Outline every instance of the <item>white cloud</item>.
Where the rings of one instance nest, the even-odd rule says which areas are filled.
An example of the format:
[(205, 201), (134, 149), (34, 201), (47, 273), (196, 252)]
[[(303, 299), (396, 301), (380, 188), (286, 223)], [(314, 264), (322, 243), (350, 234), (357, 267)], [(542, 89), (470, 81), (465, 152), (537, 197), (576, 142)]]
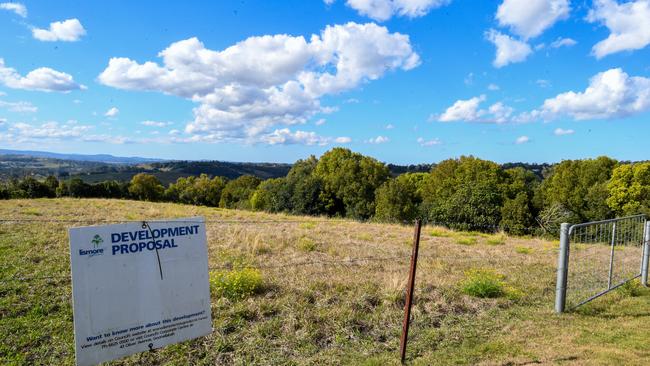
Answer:
[(327, 26), (319, 35), (312, 35), (308, 42), (303, 36), (282, 35), (251, 37), (221, 51), (208, 50), (198, 39), (192, 38), (174, 43), (160, 53), (163, 61), (162, 66), (151, 61), (140, 64), (127, 58), (112, 58), (98, 79), (103, 84), (121, 89), (157, 91), (189, 99), (199, 104), (193, 111), (195, 119), (186, 126), (187, 133), (205, 135), (210, 141), (276, 141), (283, 138), (291, 140), (279, 125), (305, 124), (315, 114), (333, 112), (333, 108), (321, 106), (320, 98), (325, 95), (337, 94), (357, 87), (366, 82), (380, 78), (387, 72), (393, 70), (409, 70), (419, 65), (420, 58), (413, 50), (408, 36), (390, 32), (385, 28), (372, 23), (364, 24), (348, 23), (344, 25)]
[(527, 136), (520, 136), (515, 140), (515, 144), (524, 144), (530, 142), (530, 138)]
[(12, 102), (0, 101), (0, 107), (8, 110), (12, 112), (27, 113), (33, 113), (37, 112), (38, 108), (29, 102), (22, 101), (16, 102)]
[(418, 144), (423, 147), (427, 147), (434, 146), (442, 144), (441, 140), (437, 138), (426, 140), (423, 138), (421, 137), (417, 139)]
[(146, 121), (141, 122), (142, 125), (152, 127), (164, 127), (172, 125), (173, 123), (171, 122), (155, 121), (148, 120)]
[(500, 26), (510, 28), (512, 32), (526, 39), (532, 38), (541, 34), (556, 22), (568, 18), (570, 11), (569, 0), (504, 0), (497, 10), (496, 18)]
[(53, 22), (49, 24), (49, 29), (32, 28), (32, 33), (34, 38), (41, 41), (61, 41), (72, 42), (77, 41), (86, 34), (86, 32), (79, 20), (75, 18), (76, 19), (70, 19), (63, 21)]
[(583, 92), (575, 92), (571, 91), (560, 94), (553, 98), (547, 99), (542, 106), (540, 114), (546, 119), (551, 119), (566, 115), (578, 120), (620, 118), (630, 116), (650, 110), (650, 78), (629, 76), (621, 68), (615, 68), (597, 74), (590, 79), (589, 85)]
[(568, 129), (556, 128), (554, 131), (554, 135), (559, 136), (570, 135), (575, 133), (576, 132), (572, 129)]
[(593, 54), (599, 59), (613, 53), (629, 50), (637, 50), (646, 47), (650, 42), (650, 0), (638, 0), (626, 2), (619, 4), (615, 1), (611, 0), (594, 0), (595, 6), (590, 11), (587, 18), (589, 22), (596, 22), (600, 23), (608, 28), (610, 32), (608, 38), (597, 43), (592, 49)]
[(79, 125), (75, 123), (65, 123), (61, 124), (55, 121), (51, 121), (37, 125), (33, 125), (25, 123), (15, 123), (10, 126), (8, 130), (15, 138), (18, 142), (48, 139), (53, 139), (57, 140), (62, 139), (76, 138), (84, 136), (92, 127), (91, 126)]
[(346, 104), (358, 104), (360, 101), (358, 99), (354, 98), (350, 98), (345, 101)]
[(493, 83), (492, 83), (488, 85), (487, 89), (491, 91), (496, 91), (500, 90), (500, 87), (497, 85)]
[(326, 120), (322, 118), (320, 119), (319, 119), (313, 123), (317, 126), (320, 126), (326, 123)]
[(339, 137), (335, 138), (334, 142), (338, 143), (339, 144), (347, 144), (351, 142), (351, 138), (349, 137), (345, 137), (345, 136), (343, 137)]
[(394, 129), (395, 126), (394, 125), (389, 123), (389, 125), (388, 123), (385, 127), (385, 129), (389, 130)]
[(0, 126), (3, 126), (7, 121), (7, 119), (5, 118), (0, 118)]
[[(355, 10), (361, 15), (366, 16), (378, 21), (385, 21), (394, 16), (402, 16), (412, 18), (420, 17), (425, 15), (431, 10), (447, 4), (452, 0), (347, 0), (346, 5)], [(336, 0), (323, 0), (326, 4), (331, 5)]]
[(495, 30), (489, 30), (485, 35), (487, 40), (494, 44), (496, 47), (496, 55), (493, 63), (493, 67), (500, 68), (509, 64), (521, 62), (525, 60), (532, 52), (531, 47), (526, 43), (515, 39), (510, 36), (501, 33)]
[(464, 84), (467, 85), (473, 85), (474, 81), (474, 76), (473, 72), (470, 72), (464, 79)]
[(169, 135), (177, 135), (181, 134), (181, 131), (180, 131), (176, 129), (173, 129), (168, 132)]
[(539, 87), (543, 88), (547, 88), (551, 86), (551, 82), (549, 80), (543, 79), (539, 79), (535, 81), (537, 82), (536, 83)]
[(453, 122), (460, 121), (471, 122), (492, 123), (501, 124), (516, 121), (513, 115), (514, 109), (501, 102), (494, 103), (486, 109), (481, 109), (480, 105), (487, 100), (485, 95), (471, 98), (467, 100), (458, 100), (436, 119), (441, 122)]
[(550, 47), (553, 48), (569, 47), (573, 46), (577, 44), (577, 41), (574, 40), (570, 38), (562, 38), (560, 37), (550, 44)]
[(288, 145), (292, 144), (315, 145), (326, 145), (330, 142), (328, 138), (320, 136), (313, 132), (299, 131), (292, 132), (287, 128), (282, 129), (277, 129), (269, 134), (262, 136), (261, 141), (271, 145)]
[(439, 116), (438, 121), (442, 122), (465, 121), (477, 121), (482, 114), (479, 109), (479, 104), (486, 100), (485, 94), (480, 96), (465, 100), (458, 100), (441, 115)]
[(54, 91), (59, 92), (69, 92), (73, 90), (85, 89), (87, 87), (75, 83), (71, 75), (45, 67), (38, 68), (29, 72), (26, 76), (22, 76), (14, 69), (6, 66), (4, 59), (0, 58), (0, 83), (10, 88), (50, 92)]
[(384, 136), (377, 136), (377, 137), (366, 140), (367, 143), (374, 144), (381, 144), (389, 142), (390, 140), (388, 137)]
[(3, 3), (0, 3), (0, 9), (11, 11), (24, 18), (26, 18), (28, 13), (26, 7), (22, 4), (20, 3), (7, 2)]
[(115, 107), (111, 107), (104, 115), (104, 116), (109, 117), (116, 117), (119, 113), (119, 109)]

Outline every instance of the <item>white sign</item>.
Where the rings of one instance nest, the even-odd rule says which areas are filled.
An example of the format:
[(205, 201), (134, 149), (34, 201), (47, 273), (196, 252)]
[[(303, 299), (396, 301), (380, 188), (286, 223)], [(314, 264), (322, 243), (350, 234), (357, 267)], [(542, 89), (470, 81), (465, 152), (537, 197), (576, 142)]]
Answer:
[(203, 218), (191, 218), (165, 221), (151, 221), (146, 225), (135, 223), (73, 228), (69, 229), (73, 300), (76, 365), (91, 365), (209, 334), (212, 330), (208, 270), (207, 245), (205, 225)]

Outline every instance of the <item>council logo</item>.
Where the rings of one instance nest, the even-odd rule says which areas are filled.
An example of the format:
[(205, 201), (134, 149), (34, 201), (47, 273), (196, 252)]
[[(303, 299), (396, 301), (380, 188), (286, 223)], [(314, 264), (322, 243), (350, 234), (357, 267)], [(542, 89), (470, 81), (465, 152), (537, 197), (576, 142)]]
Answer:
[(82, 256), (86, 256), (91, 257), (103, 254), (104, 250), (101, 246), (101, 245), (104, 241), (99, 234), (94, 235), (94, 236), (90, 242), (92, 245), (92, 249), (86, 249), (88, 250), (80, 249), (79, 251), (79, 255)]

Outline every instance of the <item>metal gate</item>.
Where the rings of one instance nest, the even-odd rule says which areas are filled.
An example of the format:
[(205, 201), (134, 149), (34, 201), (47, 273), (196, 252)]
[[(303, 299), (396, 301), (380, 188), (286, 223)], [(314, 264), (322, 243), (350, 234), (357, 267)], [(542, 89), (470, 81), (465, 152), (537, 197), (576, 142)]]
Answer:
[(556, 312), (562, 312), (566, 309), (573, 309), (599, 297), (635, 278), (642, 277), (643, 286), (647, 284), (648, 253), (647, 245), (650, 232), (644, 215), (638, 215), (621, 218), (571, 225), (564, 223), (561, 228), (555, 307)]

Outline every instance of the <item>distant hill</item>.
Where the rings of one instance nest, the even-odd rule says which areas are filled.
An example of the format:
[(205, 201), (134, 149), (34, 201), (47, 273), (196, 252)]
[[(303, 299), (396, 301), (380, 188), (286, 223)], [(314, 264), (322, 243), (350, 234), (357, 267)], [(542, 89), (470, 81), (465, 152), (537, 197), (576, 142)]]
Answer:
[(161, 159), (156, 159), (137, 157), (119, 157), (107, 154), (94, 154), (90, 155), (82, 154), (68, 154), (39, 151), (16, 150), (0, 149), (0, 155), (14, 155), (36, 157), (56, 159), (64, 160), (81, 161), (96, 162), (116, 164), (131, 164), (164, 161)]

